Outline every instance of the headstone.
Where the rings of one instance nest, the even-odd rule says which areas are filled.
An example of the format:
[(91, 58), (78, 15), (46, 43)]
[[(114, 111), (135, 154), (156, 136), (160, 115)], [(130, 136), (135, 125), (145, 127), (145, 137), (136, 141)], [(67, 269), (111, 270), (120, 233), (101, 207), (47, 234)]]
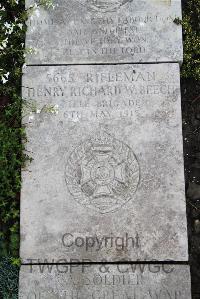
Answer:
[[(180, 82), (179, 62), (182, 62), (182, 28), (174, 19), (181, 19), (181, 0), (54, 0), (54, 9), (45, 9), (39, 6), (27, 21), (28, 29), (26, 39), (26, 47), (35, 48), (36, 52), (27, 56), (27, 68), (23, 78), (22, 91), (25, 102), (23, 114), (23, 123), (26, 127), (27, 140), (26, 149), (33, 160), (22, 172), (21, 211), (21, 240), (20, 255), (23, 263), (20, 273), (19, 299), (191, 299), (188, 252), (181, 115)], [(34, 0), (26, 0), (26, 8), (35, 4)]]
[(23, 183), (21, 197), (21, 257), (26, 264), (33, 258), (39, 263), (58, 262), (63, 258), (67, 263), (71, 258), (81, 262), (84, 258), (95, 263), (104, 260), (112, 262), (124, 260), (129, 261), (164, 260), (187, 261), (188, 257), (186, 220), (184, 189), (184, 169), (183, 164), (179, 68), (178, 64), (143, 64), (126, 65), (55, 66), (29, 66), (23, 78), (23, 96), (26, 100), (29, 111), (24, 118), (28, 140), (27, 149), (33, 160), (23, 173)]
[[(181, 19), (181, 0), (76, 0), (54, 0), (55, 8), (49, 10), (41, 8), (35, 10), (35, 12), (29, 19), (27, 23), (28, 27), (26, 42), (26, 47), (36, 48), (37, 53), (28, 57), (27, 64), (73, 64), (102, 63), (163, 62), (182, 62), (182, 31), (181, 26), (174, 22), (175, 19)], [(27, 7), (34, 4), (32, 0), (27, 1)]]
[(159, 299), (186, 299), (190, 298), (190, 275), (189, 266), (181, 265), (147, 265), (126, 264), (124, 265), (51, 265), (23, 266), (21, 270), (20, 281), (20, 290), (19, 299), (70, 299)]

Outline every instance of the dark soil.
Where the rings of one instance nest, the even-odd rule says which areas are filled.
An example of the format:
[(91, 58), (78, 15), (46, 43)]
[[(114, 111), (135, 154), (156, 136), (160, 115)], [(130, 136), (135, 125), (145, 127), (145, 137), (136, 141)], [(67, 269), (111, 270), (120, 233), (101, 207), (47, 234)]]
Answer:
[(188, 222), (189, 244), (189, 250), (190, 256), (189, 258), (191, 267), (192, 281), (192, 289), (193, 299), (200, 299), (200, 83), (190, 80), (182, 80), (181, 84), (182, 96), (183, 129), (184, 143), (185, 179), (186, 177), (187, 211)]

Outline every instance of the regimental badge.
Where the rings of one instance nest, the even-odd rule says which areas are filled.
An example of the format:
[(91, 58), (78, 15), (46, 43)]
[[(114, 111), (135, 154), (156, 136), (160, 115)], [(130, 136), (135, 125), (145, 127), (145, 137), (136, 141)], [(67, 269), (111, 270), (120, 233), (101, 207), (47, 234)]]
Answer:
[(125, 4), (134, 1), (132, 0), (87, 0), (87, 4), (90, 10), (98, 12), (111, 12), (115, 11)]
[(140, 177), (139, 164), (131, 148), (126, 144), (105, 131), (101, 130), (77, 146), (69, 156), (66, 166), (65, 176), (68, 189), (71, 194), (76, 201), (88, 208), (92, 208), (101, 213), (106, 213), (115, 211), (132, 199), (137, 189)]

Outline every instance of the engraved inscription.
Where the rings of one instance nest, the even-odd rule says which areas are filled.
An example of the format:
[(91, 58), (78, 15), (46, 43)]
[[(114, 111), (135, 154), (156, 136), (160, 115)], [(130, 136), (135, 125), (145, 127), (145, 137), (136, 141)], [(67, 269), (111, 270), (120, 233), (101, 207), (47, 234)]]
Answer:
[(128, 202), (136, 191), (139, 181), (139, 164), (131, 148), (120, 140), (115, 139), (115, 137), (102, 130), (101, 130), (83, 142), (71, 153), (66, 166), (66, 181), (69, 191), (77, 201), (88, 208), (92, 208), (101, 213), (105, 213), (115, 211)]
[[(187, 299), (191, 298), (190, 291), (189, 269), (181, 266), (151, 264), (118, 264), (114, 265), (104, 264), (96, 265), (80, 264), (76, 265), (70, 264), (69, 265), (61, 264), (51, 266), (38, 264), (40, 265), (27, 267), (23, 274), (23, 278), (26, 283), (23, 284), (23, 295), (18, 298), (39, 299), (115, 299)], [(26, 288), (27, 282), (32, 286), (31, 291), (26, 292)], [(28, 293), (28, 297), (24, 295)]]
[(37, 9), (27, 21), (28, 28), (26, 41), (27, 47), (33, 47), (37, 49), (37, 53), (27, 55), (27, 64), (64, 64), (111, 63), (154, 62), (158, 61), (163, 62), (177, 62), (182, 60), (182, 35), (181, 26), (177, 26), (174, 22), (174, 19), (182, 17), (181, 12), (181, 0), (171, 2), (171, 0), (145, 0), (143, 1), (135, 0), (54, 0), (55, 9), (47, 11), (41, 8)]

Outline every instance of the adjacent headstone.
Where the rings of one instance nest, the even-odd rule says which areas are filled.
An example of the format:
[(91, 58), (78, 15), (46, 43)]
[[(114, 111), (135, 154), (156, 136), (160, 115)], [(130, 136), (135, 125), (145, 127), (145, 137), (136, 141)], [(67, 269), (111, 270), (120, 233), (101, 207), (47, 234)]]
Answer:
[(142, 265), (130, 264), (124, 265), (52, 265), (22, 266), (20, 278), (20, 290), (19, 299), (62, 299), (138, 299), (187, 299), (191, 298), (190, 283), (190, 272), (188, 266), (180, 265), (150, 265), (146, 264)]
[[(36, 9), (27, 22), (28, 28), (26, 43), (26, 47), (35, 48), (37, 52), (27, 58), (27, 64), (73, 64), (102, 63), (163, 62), (182, 62), (182, 31), (181, 26), (174, 22), (175, 19), (181, 19), (181, 0), (72, 0), (54, 0), (55, 8), (49, 10), (42, 8)], [(27, 8), (35, 2), (26, 0)]]
[(68, 262), (72, 259), (80, 262), (84, 259), (94, 262), (107, 261), (166, 260), (187, 261), (188, 257), (184, 183), (179, 72), (179, 64), (135, 65), (121, 65), (65, 66), (29, 66), (23, 78), (23, 96), (27, 102), (24, 120), (28, 140), (27, 149), (33, 160), (22, 174), (23, 182), (21, 196), (21, 256), (24, 262), (28, 263), (33, 259), (38, 263), (59, 263), (61, 258)]

